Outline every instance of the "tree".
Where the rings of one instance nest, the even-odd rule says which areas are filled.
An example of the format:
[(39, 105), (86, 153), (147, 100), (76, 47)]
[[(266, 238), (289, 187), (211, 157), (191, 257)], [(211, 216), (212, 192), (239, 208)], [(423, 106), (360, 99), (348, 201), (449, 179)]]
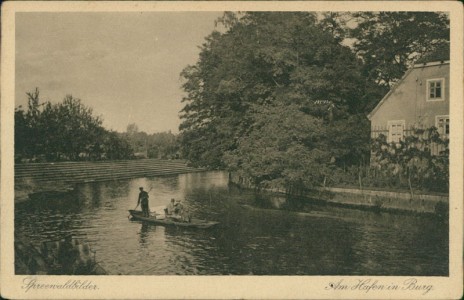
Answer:
[(165, 159), (178, 158), (179, 156), (178, 137), (170, 131), (168, 132), (162, 132), (151, 134), (147, 134), (146, 132), (140, 131), (135, 123), (132, 123), (127, 126), (127, 131), (121, 135), (127, 140), (131, 147), (137, 153), (141, 153), (146, 154), (148, 158), (154, 158)]
[(130, 144), (124, 136), (114, 131), (110, 131), (105, 134), (103, 144), (103, 153), (106, 159), (113, 160), (118, 160), (132, 158), (134, 152)]
[(349, 28), (347, 24), (352, 18), (351, 13), (347, 12), (322, 12), (322, 17), (318, 25), (325, 31), (330, 33), (338, 42), (342, 42), (348, 35)]
[[(51, 105), (51, 114), (55, 114), (60, 123), (58, 127), (58, 130), (53, 137), (56, 144), (62, 152), (67, 154), (71, 160), (75, 160), (79, 159), (81, 155), (89, 155), (89, 154), (94, 146), (102, 137), (103, 131), (101, 130), (102, 126), (102, 118), (93, 116), (93, 109), (83, 105), (80, 99), (75, 98), (68, 94), (63, 100), (63, 102), (59, 103), (53, 107)], [(71, 133), (73, 134), (69, 137), (65, 137)], [(47, 121), (53, 118), (46, 118)]]
[(138, 127), (135, 123), (132, 123), (128, 125), (126, 131), (128, 135), (134, 135), (138, 133), (139, 132)]
[(155, 133), (148, 136), (148, 157), (153, 158), (167, 159), (172, 158), (178, 158), (178, 141), (177, 136), (173, 134), (169, 131), (170, 132), (165, 132)]
[(102, 127), (102, 119), (93, 115), (93, 109), (86, 106), (78, 99), (68, 95), (60, 103), (54, 104), (48, 102), (40, 103), (38, 87), (34, 92), (28, 94), (28, 108), (25, 112), (20, 106), (15, 111), (15, 154), (20, 162), (21, 158), (38, 159), (45, 159), (49, 161), (90, 159), (95, 160), (108, 156), (106, 152), (111, 151), (111, 156), (115, 157), (113, 149), (104, 144), (108, 142), (112, 144), (120, 143), (122, 152), (115, 156), (129, 158), (129, 148), (120, 140), (115, 142), (113, 138), (121, 139), (117, 135), (107, 139), (109, 132)]
[[(352, 122), (364, 118), (362, 114), (371, 100), (364, 93), (368, 84), (362, 73), (361, 64), (349, 48), (340, 44), (340, 39), (333, 35), (335, 31), (319, 24), (314, 14), (299, 12), (248, 12), (236, 17), (230, 13), (222, 19), (229, 31), (223, 33), (213, 32), (203, 45), (197, 64), (185, 68), (181, 75), (185, 78), (184, 89), (187, 93), (184, 102), (181, 129), (181, 148), (186, 158), (198, 165), (213, 167), (225, 167), (244, 171), (257, 182), (280, 180), (282, 184), (293, 185), (298, 177), (302, 180), (318, 181), (320, 176), (309, 170), (322, 170), (330, 164), (357, 163), (353, 147), (349, 144), (330, 144), (329, 137), (345, 133), (348, 125), (353, 132), (369, 132), (366, 122)], [(319, 134), (321, 141), (315, 144), (288, 141), (285, 135), (292, 136), (300, 126), (309, 131), (306, 135)], [(288, 148), (278, 149), (261, 158), (257, 153), (262, 153), (262, 147), (270, 148), (288, 142)], [(304, 174), (297, 170), (296, 163), (308, 165)], [(366, 133), (359, 136), (351, 136), (350, 143), (357, 139), (365, 139)], [(286, 155), (290, 161), (279, 166), (275, 161), (282, 161)], [(274, 163), (264, 168), (269, 159)], [(278, 126), (286, 123), (285, 131)], [(368, 148), (364, 146), (364, 153), (368, 153)], [(308, 187), (309, 181), (302, 184)], [(270, 116), (265, 118), (264, 111)], [(308, 125), (300, 125), (300, 121)]]
[(26, 115), (25, 111), (21, 107), (15, 108), (14, 118), (15, 124), (14, 138), (15, 152), (15, 160), (20, 160), (24, 157), (30, 156), (32, 152), (30, 145), (29, 137), (31, 136), (30, 129)]
[(448, 16), (444, 13), (428, 12), (362, 12), (353, 14), (356, 19), (357, 25), (350, 33), (351, 37), (356, 39), (354, 46), (355, 51), (364, 60), (364, 69), (367, 76), (375, 81), (380, 85), (390, 86), (402, 77), (406, 70), (419, 60), (427, 56), (432, 57), (431, 53), (437, 53), (438, 49), (441, 55), (433, 59), (442, 60), (449, 59), (449, 43), (450, 37)]
[(147, 133), (143, 132), (144, 131), (139, 131), (138, 126), (134, 123), (132, 123), (127, 126), (127, 130), (124, 136), (134, 150), (137, 156), (141, 153), (144, 153), (144, 156), (147, 151), (147, 140), (148, 136)]
[(48, 104), (47, 102), (43, 103), (40, 103), (40, 93), (38, 87), (32, 92), (26, 93), (28, 99), (27, 108), (25, 111), (22, 106), (16, 107), (14, 116), (15, 120), (15, 155), (18, 161), (26, 157), (35, 159), (46, 154), (47, 150), (45, 147), (45, 142), (47, 134), (42, 125), (43, 119), (42, 114), (44, 109)]
[(321, 119), (302, 112), (296, 104), (286, 105), (281, 103), (274, 106), (256, 106), (255, 121), (248, 135), (239, 138), (237, 149), (226, 154), (225, 159), (230, 170), (235, 171), (244, 178), (250, 178), (255, 186), (268, 187), (285, 187), (289, 190), (298, 191), (313, 185), (317, 182), (321, 182), (324, 175), (324, 166), (330, 161), (331, 153), (322, 149), (327, 149), (326, 128)]

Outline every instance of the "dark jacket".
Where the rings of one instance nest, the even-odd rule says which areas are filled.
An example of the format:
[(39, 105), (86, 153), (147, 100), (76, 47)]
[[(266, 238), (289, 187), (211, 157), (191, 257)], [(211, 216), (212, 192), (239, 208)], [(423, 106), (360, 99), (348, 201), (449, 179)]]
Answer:
[(147, 192), (146, 191), (142, 191), (139, 193), (138, 204), (142, 203), (143, 204), (148, 203), (148, 199), (149, 197)]

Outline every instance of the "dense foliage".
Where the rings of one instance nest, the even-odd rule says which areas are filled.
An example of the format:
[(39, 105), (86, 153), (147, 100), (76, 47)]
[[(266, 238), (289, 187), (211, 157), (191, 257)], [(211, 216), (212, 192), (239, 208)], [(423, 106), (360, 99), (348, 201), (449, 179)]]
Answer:
[(68, 95), (60, 103), (54, 104), (48, 102), (40, 103), (39, 90), (37, 89), (33, 92), (28, 94), (28, 106), (25, 110), (20, 106), (15, 109), (15, 157), (17, 162), (23, 161), (104, 160), (115, 160), (139, 158), (158, 158), (162, 159), (179, 158), (178, 137), (170, 132), (165, 132), (150, 134), (139, 131), (136, 124), (129, 124), (126, 132), (122, 133), (106, 130), (102, 125), (102, 118), (93, 115), (93, 110), (82, 104), (81, 100)]
[[(237, 14), (228, 12), (217, 21), (227, 29), (222, 32), (215, 31), (205, 39), (197, 64), (185, 68), (181, 75), (185, 80), (183, 87), (187, 95), (184, 100), (180, 139), (182, 155), (193, 164), (213, 168), (225, 168), (235, 171), (258, 186), (283, 186), (290, 190), (301, 189), (323, 184), (339, 170), (368, 164), (370, 151), (369, 124), (365, 116), (388, 90), (389, 85), (399, 79), (407, 68), (419, 59), (443, 49), (449, 40), (449, 22), (446, 15), (435, 13), (326, 13), (319, 15), (303, 12), (249, 12)], [(354, 39), (351, 48), (347, 46), (346, 38)]]
[(186, 68), (182, 74), (186, 80), (184, 88), (187, 93), (182, 126), (182, 150), (186, 157), (197, 164), (212, 167), (226, 167), (243, 173), (254, 180), (256, 184), (266, 184), (270, 182), (280, 182), (288, 186), (309, 186), (323, 178), (326, 168), (331, 165), (350, 164), (357, 163), (368, 155), (369, 129), (364, 113), (365, 104), (369, 102), (364, 91), (373, 85), (362, 77), (361, 70), (362, 65), (349, 48), (340, 44), (339, 40), (317, 22), (316, 15), (309, 13), (247, 13), (239, 19), (229, 13), (222, 22), (229, 27), (226, 33), (213, 32), (204, 44), (197, 64)]
[(54, 104), (48, 102), (40, 103), (38, 88), (33, 92), (28, 94), (28, 106), (25, 111), (21, 106), (15, 109), (15, 157), (17, 162), (24, 159), (34, 161), (85, 160), (116, 159), (126, 159), (132, 157), (133, 152), (129, 144), (118, 133), (106, 130), (102, 126), (102, 118), (93, 115), (92, 109), (82, 104), (81, 100), (68, 95), (60, 103)]
[(413, 129), (412, 134), (407, 136), (398, 143), (388, 143), (385, 134), (373, 139), (371, 144), (372, 156), (370, 164), (364, 166), (349, 168), (343, 171), (339, 170), (332, 178), (334, 184), (339, 185), (357, 186), (361, 188), (370, 187), (376, 188), (399, 189), (408, 190), (412, 193), (418, 192), (448, 192), (449, 186), (449, 139), (445, 136), (440, 136), (435, 127), (424, 129)]
[(372, 145), (373, 157), (371, 167), (376, 171), (376, 175), (384, 178), (390, 184), (398, 186), (407, 186), (411, 189), (424, 189), (434, 191), (448, 192), (449, 186), (449, 141), (447, 137), (440, 136), (435, 126), (426, 130), (420, 129), (414, 129), (414, 134), (407, 136), (403, 140), (398, 143), (387, 143), (385, 135), (381, 135), (376, 139), (374, 139)]
[(352, 14), (358, 24), (350, 33), (351, 37), (355, 38), (354, 49), (359, 56), (363, 58), (365, 74), (376, 81), (380, 85), (385, 85), (389, 86), (402, 77), (406, 70), (418, 61), (445, 60), (449, 59), (449, 42), (450, 38), (449, 19), (446, 14), (431, 12), (362, 12)]

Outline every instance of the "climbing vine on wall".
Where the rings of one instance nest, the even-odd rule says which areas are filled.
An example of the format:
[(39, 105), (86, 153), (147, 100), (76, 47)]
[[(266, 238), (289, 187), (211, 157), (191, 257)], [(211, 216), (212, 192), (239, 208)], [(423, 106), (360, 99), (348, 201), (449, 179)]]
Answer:
[(413, 129), (412, 134), (407, 136), (398, 143), (389, 143), (384, 135), (381, 135), (372, 141), (371, 148), (372, 152), (371, 161), (371, 169), (375, 174), (375, 178), (388, 180), (390, 185), (408, 186), (412, 193), (416, 189), (441, 192), (448, 192), (449, 188), (449, 138), (440, 135), (435, 127), (425, 129)]

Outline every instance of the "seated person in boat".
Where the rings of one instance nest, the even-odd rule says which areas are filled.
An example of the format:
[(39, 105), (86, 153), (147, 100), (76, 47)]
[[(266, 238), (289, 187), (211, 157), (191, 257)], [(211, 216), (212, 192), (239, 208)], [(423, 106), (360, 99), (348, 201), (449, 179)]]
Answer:
[(174, 214), (176, 215), (180, 215), (183, 211), (183, 204), (182, 204), (180, 199), (177, 199), (174, 206)]
[(181, 202), (182, 201), (178, 199), (175, 204), (174, 212), (174, 216), (175, 218), (184, 222), (190, 222), (191, 220), (190, 214), (189, 213), (187, 208), (186, 210)]
[(173, 198), (172, 197), (171, 201), (164, 210), (166, 215), (172, 215), (174, 213), (175, 207), (175, 199)]

